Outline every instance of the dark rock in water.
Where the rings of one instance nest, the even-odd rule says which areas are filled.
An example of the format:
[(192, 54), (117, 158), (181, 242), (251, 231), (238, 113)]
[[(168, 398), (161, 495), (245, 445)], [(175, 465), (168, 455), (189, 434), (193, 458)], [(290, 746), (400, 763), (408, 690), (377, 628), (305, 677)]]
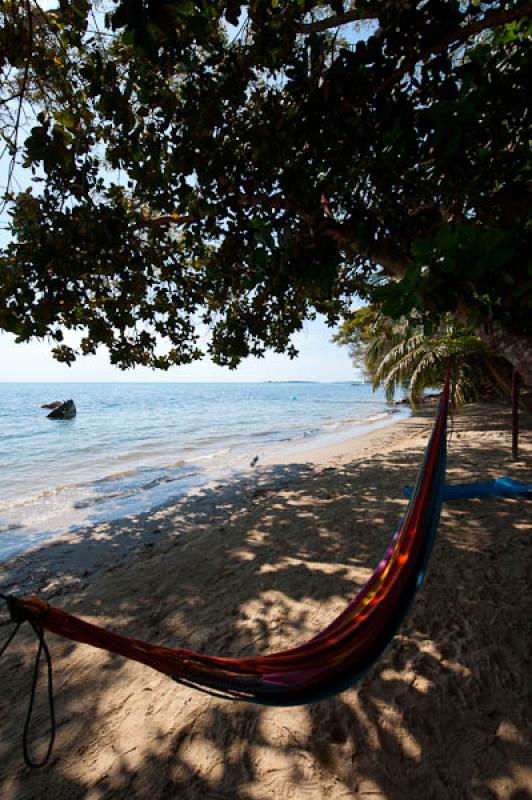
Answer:
[(66, 401), (61, 404), (47, 415), (49, 419), (59, 419), (66, 420), (71, 419), (75, 417), (77, 412), (74, 402), (72, 399)]
[(40, 408), (47, 409), (55, 409), (63, 405), (63, 401), (54, 401), (54, 402), (42, 404)]

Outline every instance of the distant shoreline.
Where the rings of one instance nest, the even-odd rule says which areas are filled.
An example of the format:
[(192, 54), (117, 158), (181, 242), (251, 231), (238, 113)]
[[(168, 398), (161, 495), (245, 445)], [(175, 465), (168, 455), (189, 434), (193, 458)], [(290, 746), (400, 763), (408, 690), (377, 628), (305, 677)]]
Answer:
[(343, 384), (350, 385), (369, 385), (369, 382), (355, 379), (330, 380), (329, 381), (313, 380), (225, 380), (195, 381), (185, 380), (181, 381), (177, 380), (172, 381), (168, 380), (125, 380), (119, 381), (113, 380), (95, 381), (91, 380), (75, 381), (40, 381), (24, 380), (10, 381), (0, 380), (0, 385), (39, 385), (46, 386), (53, 385), (57, 386), (66, 385), (149, 385), (216, 385), (221, 386), (244, 385), (269, 385), (304, 384), (335, 385)]

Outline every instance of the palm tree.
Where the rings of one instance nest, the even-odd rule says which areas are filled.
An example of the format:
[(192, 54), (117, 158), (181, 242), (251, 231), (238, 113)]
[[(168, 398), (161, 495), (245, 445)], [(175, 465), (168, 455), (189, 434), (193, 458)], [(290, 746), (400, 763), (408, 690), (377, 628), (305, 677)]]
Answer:
[(451, 404), (458, 406), (477, 398), (489, 376), (487, 365), (492, 359), (484, 343), (449, 314), (443, 315), (428, 333), (420, 322), (404, 319), (392, 320), (374, 307), (370, 306), (355, 312), (351, 319), (344, 323), (334, 338), (337, 343), (349, 345), (352, 358), (357, 365), (362, 365), (375, 388), (382, 384), (388, 401), (392, 400), (399, 389), (407, 393), (414, 406), (422, 400), (426, 389), (440, 386), (443, 382), (451, 357), (453, 376), (451, 394)]

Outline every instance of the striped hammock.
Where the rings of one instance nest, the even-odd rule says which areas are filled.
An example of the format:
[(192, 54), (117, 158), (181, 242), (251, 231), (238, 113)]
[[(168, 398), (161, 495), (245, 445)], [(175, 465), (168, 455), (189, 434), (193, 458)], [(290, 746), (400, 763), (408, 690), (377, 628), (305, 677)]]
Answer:
[(324, 630), (306, 643), (286, 651), (258, 657), (231, 658), (206, 655), (182, 648), (168, 648), (123, 636), (84, 621), (38, 598), (28, 597), (19, 601), (25, 613), (37, 620), (42, 628), (74, 641), (88, 644), (142, 663), (168, 675), (180, 683), (220, 696), (268, 705), (287, 706), (313, 702), (343, 691), (358, 681), (376, 660), (394, 636), (422, 582), (432, 548), (441, 509), (445, 479), (447, 413), (449, 396), (449, 383), (447, 379), (431, 436), (413, 494), (404, 517), (383, 558), (367, 583), (339, 616)]

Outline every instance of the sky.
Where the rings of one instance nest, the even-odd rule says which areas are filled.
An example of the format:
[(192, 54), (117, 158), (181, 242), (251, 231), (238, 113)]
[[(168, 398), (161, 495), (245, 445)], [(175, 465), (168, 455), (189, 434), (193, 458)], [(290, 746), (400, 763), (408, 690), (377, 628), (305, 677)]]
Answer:
[(344, 381), (360, 379), (360, 373), (352, 365), (346, 347), (341, 347), (331, 342), (332, 330), (327, 327), (321, 318), (306, 324), (304, 330), (294, 337), (294, 343), (300, 352), (299, 357), (291, 360), (285, 355), (270, 353), (263, 359), (248, 358), (235, 370), (219, 367), (206, 358), (194, 364), (171, 368), (167, 373), (142, 367), (123, 372), (110, 364), (107, 352), (103, 348), (94, 356), (81, 357), (70, 367), (55, 361), (50, 353), (52, 345), (46, 341), (17, 344), (12, 335), (0, 332), (0, 382), (217, 382), (250, 382), (291, 380)]
[[(299, 352), (299, 356), (292, 360), (284, 355), (269, 353), (262, 359), (248, 358), (235, 370), (219, 367), (207, 358), (193, 364), (171, 368), (167, 373), (140, 367), (123, 372), (110, 364), (107, 352), (103, 348), (94, 356), (81, 357), (70, 367), (55, 361), (50, 352), (53, 345), (45, 340), (16, 345), (14, 336), (0, 331), (0, 382), (196, 382), (237, 382), (279, 380), (347, 381), (360, 378), (360, 372), (353, 368), (346, 348), (331, 343), (332, 330), (327, 327), (322, 318), (306, 323), (304, 330), (292, 339)], [(0, 184), (4, 185), (7, 162), (3, 158), (0, 164)], [(364, 38), (364, 33), (357, 30), (348, 31), (348, 39), (355, 41), (359, 38)], [(0, 245), (5, 244), (7, 238), (4, 231), (0, 231)], [(76, 345), (76, 341), (66, 334), (64, 343)], [(26, 176), (20, 175), (19, 189), (24, 188)], [(44, 0), (44, 8), (50, 7), (50, 3)]]

